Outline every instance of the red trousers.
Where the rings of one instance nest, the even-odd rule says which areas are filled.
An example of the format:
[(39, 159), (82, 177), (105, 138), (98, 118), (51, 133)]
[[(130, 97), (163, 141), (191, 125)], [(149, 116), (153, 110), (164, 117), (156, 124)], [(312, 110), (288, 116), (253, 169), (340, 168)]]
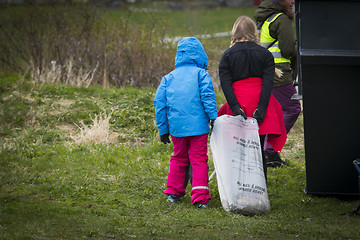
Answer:
[(206, 204), (211, 198), (209, 194), (208, 179), (208, 162), (207, 150), (208, 134), (198, 135), (200, 136), (178, 137), (171, 136), (174, 147), (174, 153), (171, 157), (170, 162), (170, 168), (167, 183), (167, 189), (163, 192), (167, 195), (172, 194), (179, 196), (185, 196), (185, 188), (184, 184), (186, 171), (186, 167), (191, 163), (193, 172), (192, 177), (192, 185), (191, 198), (192, 204), (199, 203)]

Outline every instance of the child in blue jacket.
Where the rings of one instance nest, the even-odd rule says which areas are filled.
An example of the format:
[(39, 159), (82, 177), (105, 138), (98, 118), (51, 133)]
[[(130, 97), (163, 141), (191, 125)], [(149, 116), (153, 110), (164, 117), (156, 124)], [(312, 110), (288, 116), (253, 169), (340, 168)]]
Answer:
[(163, 192), (168, 196), (167, 200), (171, 202), (180, 201), (185, 194), (185, 186), (184, 186), (186, 167), (191, 163), (193, 172), (191, 198), (193, 204), (200, 208), (206, 208), (210, 199), (208, 183), (207, 145), (209, 129), (209, 121), (214, 121), (217, 117), (217, 112), (215, 96), (212, 82), (210, 76), (206, 70), (208, 61), (208, 58), (200, 41), (194, 37), (187, 37), (180, 40), (177, 46), (177, 51), (175, 61), (175, 70), (164, 76), (156, 92), (154, 100), (156, 119), (161, 141), (164, 143), (170, 143), (169, 136), (170, 134), (174, 147), (174, 153), (170, 159), (170, 169), (167, 182), (167, 189)]

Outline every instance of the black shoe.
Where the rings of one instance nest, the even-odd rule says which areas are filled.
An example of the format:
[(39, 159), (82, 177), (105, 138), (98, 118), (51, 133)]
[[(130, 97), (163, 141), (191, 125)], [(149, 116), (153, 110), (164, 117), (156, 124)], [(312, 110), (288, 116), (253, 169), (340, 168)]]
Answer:
[(179, 196), (173, 194), (169, 194), (171, 195), (168, 195), (167, 201), (172, 203), (176, 202), (180, 202), (183, 198)]
[(210, 207), (210, 205), (208, 201), (206, 204), (199, 203), (195, 203), (194, 205), (201, 209), (205, 209)]
[(273, 154), (269, 154), (265, 153), (265, 157), (267, 165), (267, 167), (274, 168), (280, 167), (283, 166), (289, 166), (288, 162), (282, 160), (279, 155), (278, 153)]

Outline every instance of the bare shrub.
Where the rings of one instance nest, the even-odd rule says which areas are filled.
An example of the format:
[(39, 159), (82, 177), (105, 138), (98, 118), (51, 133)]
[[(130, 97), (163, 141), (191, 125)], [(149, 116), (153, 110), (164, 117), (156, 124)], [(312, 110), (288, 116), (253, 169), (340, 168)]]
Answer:
[(99, 84), (107, 87), (111, 84), (119, 87), (127, 85), (138, 86), (156, 86), (163, 75), (170, 71), (174, 65), (174, 57), (175, 49), (172, 43), (160, 40), (165, 38), (166, 25), (149, 12), (147, 24), (134, 26), (130, 24), (131, 11), (127, 17), (113, 20), (105, 19), (98, 9), (91, 5), (83, 4), (80, 5), (66, 5), (19, 7), (10, 7), (0, 14), (0, 60), (7, 68), (17, 72), (25, 73), (26, 69), (31, 69), (34, 80), (40, 82), (60, 82), (68, 84), (88, 86), (90, 84)]
[(207, 54), (209, 58), (208, 67), (208, 71), (210, 75), (213, 82), (214, 88), (217, 92), (221, 90), (221, 86), (219, 78), (218, 69), (218, 65), (223, 53), (223, 50), (219, 50), (219, 49), (223, 49), (223, 42), (221, 38), (213, 37), (204, 39), (200, 38), (200, 40), (203, 44)]
[(100, 26), (101, 30), (98, 31), (99, 36), (92, 36), (96, 39), (91, 40), (94, 47), (92, 52), (96, 53), (96, 57), (100, 64), (99, 68), (100, 72), (99, 79), (101, 79), (104, 86), (112, 84), (118, 87), (129, 85), (138, 87), (149, 86), (157, 86), (161, 79), (161, 77), (172, 69), (174, 65), (174, 57), (175, 49), (172, 43), (163, 41), (166, 31), (166, 26), (160, 20), (150, 13), (147, 13), (148, 19), (147, 23), (143, 25), (130, 25), (131, 11), (127, 17), (110, 22)]

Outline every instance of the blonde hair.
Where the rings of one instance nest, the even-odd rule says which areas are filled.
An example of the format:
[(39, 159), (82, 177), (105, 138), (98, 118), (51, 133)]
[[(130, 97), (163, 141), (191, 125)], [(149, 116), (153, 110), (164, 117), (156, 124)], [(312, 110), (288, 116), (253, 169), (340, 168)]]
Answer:
[(236, 43), (240, 41), (251, 41), (255, 42), (259, 44), (259, 37), (258, 39), (259, 34), (256, 25), (252, 19), (246, 16), (240, 16), (235, 22), (232, 29), (231, 36), (231, 40), (230, 47), (231, 47)]

